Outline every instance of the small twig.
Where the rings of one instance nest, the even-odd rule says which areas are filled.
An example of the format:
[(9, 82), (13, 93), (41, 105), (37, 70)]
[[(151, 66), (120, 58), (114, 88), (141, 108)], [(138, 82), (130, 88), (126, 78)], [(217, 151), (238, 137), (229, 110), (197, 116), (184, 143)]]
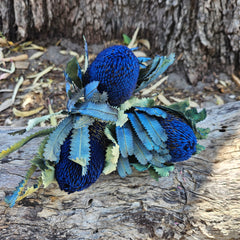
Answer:
[(23, 55), (14, 56), (6, 58), (2, 58), (0, 61), (8, 62), (13, 61), (20, 61), (27, 60), (28, 59), (28, 55), (26, 54), (21, 54)]

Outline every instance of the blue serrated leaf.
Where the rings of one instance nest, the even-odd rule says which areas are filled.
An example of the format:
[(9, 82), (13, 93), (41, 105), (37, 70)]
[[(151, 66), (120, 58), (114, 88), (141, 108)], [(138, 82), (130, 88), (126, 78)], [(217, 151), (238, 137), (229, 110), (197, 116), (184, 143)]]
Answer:
[(97, 88), (100, 82), (98, 81), (93, 81), (91, 82), (85, 86), (84, 92), (85, 100), (91, 100), (91, 98), (93, 98), (94, 93), (97, 93), (98, 92)]
[(154, 149), (154, 145), (155, 145), (150, 137), (139, 121), (139, 120), (134, 113), (128, 113), (128, 119), (130, 120), (131, 124), (133, 127), (137, 135), (142, 142), (145, 147), (150, 151)]
[(169, 153), (169, 151), (166, 147), (165, 149), (162, 149), (158, 152), (152, 152), (153, 157), (152, 158), (149, 162), (154, 166), (161, 167), (162, 167), (163, 164), (170, 161), (172, 157), (171, 156)]
[(67, 103), (67, 108), (69, 112), (71, 112), (75, 110), (76, 108), (75, 106), (76, 104), (83, 95), (83, 93), (81, 89), (79, 92), (71, 94), (71, 96)]
[(152, 154), (147, 150), (139, 139), (135, 136), (134, 137), (134, 154), (137, 159), (141, 164), (146, 165), (152, 158)]
[(154, 151), (152, 159), (149, 161), (153, 166), (162, 167), (165, 162), (167, 162), (167, 159), (166, 159), (164, 154), (163, 156), (155, 152)]
[(123, 157), (126, 158), (129, 156), (133, 155), (133, 135), (130, 124), (127, 121), (122, 127), (118, 126), (116, 127), (116, 131), (117, 139), (120, 149), (120, 151)]
[(94, 121), (94, 119), (88, 116), (75, 116), (73, 127), (73, 128), (78, 129), (83, 127), (90, 126)]
[(70, 148), (70, 160), (71, 160), (81, 165), (83, 170), (82, 175), (85, 175), (87, 171), (87, 166), (89, 165), (90, 157), (90, 145), (89, 140), (90, 142), (89, 135), (89, 131), (88, 126), (86, 126), (81, 128), (75, 129), (72, 132), (72, 136)]
[(72, 117), (70, 116), (62, 120), (55, 130), (49, 135), (49, 138), (44, 150), (44, 154), (43, 155), (46, 160), (52, 161), (58, 163), (60, 155), (60, 148), (66, 138), (70, 132), (72, 128)]
[(117, 121), (118, 116), (117, 109), (114, 108), (105, 103), (100, 103), (86, 102), (78, 106), (80, 107), (74, 110), (74, 111), (82, 114), (83, 115), (91, 116), (92, 117), (97, 118), (104, 121), (113, 121), (113, 122)]
[(117, 168), (117, 170), (120, 176), (121, 177), (123, 178), (132, 173), (132, 171), (128, 158), (123, 158), (121, 155), (118, 161)]
[(153, 108), (147, 107), (135, 107), (135, 109), (136, 109), (143, 112), (147, 113), (147, 114), (159, 117), (165, 118), (167, 117), (167, 113), (163, 110), (159, 108), (151, 107)]
[(144, 113), (140, 113), (136, 112), (136, 114), (141, 123), (147, 131), (150, 136), (155, 143), (156, 144), (160, 146), (162, 146), (165, 141), (166, 143), (167, 137), (167, 136), (163, 128), (157, 120), (156, 118), (149, 116), (148, 115)]
[(157, 78), (159, 76), (164, 72), (165, 72), (170, 65), (174, 62), (175, 58), (175, 54), (171, 53), (173, 54), (171, 54), (167, 57), (165, 56), (161, 56), (160, 59), (161, 59), (159, 64), (157, 65), (156, 69), (155, 69), (153, 74), (149, 77), (153, 78), (153, 80)]
[(171, 53), (168, 57), (164, 56), (158, 57), (160, 56), (157, 56), (155, 57), (150, 65), (140, 71), (138, 80), (138, 84), (140, 84), (141, 85), (137, 88), (136, 88), (134, 92), (137, 92), (144, 88), (150, 83), (156, 79), (164, 72), (165, 72), (168, 67), (174, 62), (175, 54)]
[(139, 47), (134, 47), (130, 48), (131, 51), (135, 51), (139, 49)]

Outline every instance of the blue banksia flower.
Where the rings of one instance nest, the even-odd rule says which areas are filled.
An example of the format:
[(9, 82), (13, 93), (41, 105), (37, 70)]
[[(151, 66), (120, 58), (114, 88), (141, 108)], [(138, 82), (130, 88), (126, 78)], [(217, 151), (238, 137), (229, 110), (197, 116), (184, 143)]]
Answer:
[[(98, 89), (101, 93), (104, 91), (108, 93), (108, 102), (112, 105), (118, 106), (126, 100), (129, 99), (135, 89), (139, 73), (139, 65), (138, 60), (129, 48), (122, 46), (113, 46), (102, 51), (88, 68), (83, 80), (85, 85), (93, 81), (99, 81)], [(61, 189), (69, 193), (82, 190), (88, 187), (97, 180), (103, 170), (105, 159), (106, 146), (104, 144), (106, 141), (104, 133), (104, 123), (96, 122), (98, 129), (92, 128), (91, 127), (90, 132), (91, 158), (86, 175), (82, 176), (82, 166), (69, 159), (69, 154), (71, 138), (71, 132), (61, 147), (60, 159), (58, 164), (55, 167), (55, 173), (56, 179)], [(95, 137), (96, 133), (102, 137), (101, 141)]]
[(171, 160), (170, 158), (169, 162), (178, 162), (183, 161), (188, 159), (196, 152), (197, 140), (193, 130), (184, 120), (177, 116), (168, 113), (166, 118), (159, 118), (158, 120), (165, 131), (168, 137), (166, 142), (169, 153), (171, 156)]
[(84, 84), (94, 81), (99, 81), (100, 83), (98, 89), (101, 93), (104, 91), (108, 93), (108, 100), (111, 105), (119, 106), (119, 105), (131, 97), (134, 90), (135, 89), (139, 74), (139, 63), (137, 58), (130, 49), (125, 46), (117, 45), (108, 48), (102, 51), (96, 58), (89, 67), (84, 77)]
[(71, 133), (69, 135), (61, 147), (61, 150), (59, 163), (56, 164), (55, 169), (55, 176), (61, 190), (63, 190), (69, 193), (72, 193), (76, 191), (80, 191), (88, 187), (98, 179), (104, 167), (105, 161), (106, 138), (104, 134), (104, 124), (99, 122), (95, 122), (94, 124), (89, 127), (90, 139), (90, 147), (91, 159), (89, 163), (89, 167), (87, 169), (87, 173), (84, 175), (82, 175), (82, 166), (69, 159), (70, 155)]

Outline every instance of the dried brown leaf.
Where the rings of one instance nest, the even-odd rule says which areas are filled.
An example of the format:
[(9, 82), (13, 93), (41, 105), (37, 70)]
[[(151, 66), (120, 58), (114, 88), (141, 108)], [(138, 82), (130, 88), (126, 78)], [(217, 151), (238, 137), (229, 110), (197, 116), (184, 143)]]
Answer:
[(137, 41), (139, 43), (143, 45), (148, 49), (150, 49), (150, 42), (146, 39), (141, 39)]
[(45, 106), (40, 106), (42, 107), (39, 107), (35, 109), (28, 111), (22, 111), (18, 110), (15, 108), (13, 108), (13, 112), (15, 116), (20, 117), (28, 117), (33, 115), (41, 111), (44, 107)]
[(216, 101), (217, 105), (223, 105), (224, 103), (223, 99), (219, 96), (215, 94)]
[(3, 47), (8, 46), (8, 42), (7, 42), (6, 38), (0, 38), (0, 46)]
[(133, 52), (136, 57), (147, 57), (147, 55), (142, 51), (135, 51)]
[(10, 57), (1, 59), (1, 61), (7, 62), (14, 61), (23, 61), (28, 59), (28, 55), (26, 54), (20, 54), (22, 55), (14, 56)]
[(0, 80), (6, 79), (12, 74), (8, 73), (4, 73), (0, 75)]
[(29, 49), (34, 50), (46, 51), (46, 48), (32, 43), (33, 42), (30, 42), (30, 46), (27, 46), (22, 49), (27, 50), (31, 50)]
[(15, 64), (16, 69), (28, 69), (28, 68), (30, 64), (29, 62), (25, 61), (19, 61), (15, 63)]
[(238, 78), (233, 72), (232, 77), (232, 78), (238, 87), (240, 87), (240, 78)]
[(168, 105), (172, 104), (171, 103), (162, 93), (158, 95), (158, 97), (159, 101), (160, 101), (164, 104), (168, 106)]
[(31, 56), (29, 59), (29, 60), (33, 60), (38, 58), (42, 56), (45, 52), (41, 51), (38, 51), (36, 52), (32, 55)]
[(133, 48), (135, 44), (139, 30), (140, 29), (138, 26), (134, 33), (132, 38), (131, 41), (128, 46), (129, 48)]
[(46, 74), (51, 71), (54, 67), (54, 65), (52, 66), (50, 66), (45, 69), (42, 71), (36, 74), (30, 75), (26, 77), (29, 78), (35, 78), (33, 84), (33, 85), (36, 84), (37, 81)]
[(0, 112), (3, 111), (8, 108), (12, 106), (12, 99), (8, 99), (4, 101), (0, 106)]
[(166, 80), (167, 80), (168, 76), (167, 76), (163, 78), (158, 81), (153, 85), (151, 87), (144, 90), (143, 91), (141, 95), (144, 95), (142, 96), (147, 95), (149, 94), (158, 87)]

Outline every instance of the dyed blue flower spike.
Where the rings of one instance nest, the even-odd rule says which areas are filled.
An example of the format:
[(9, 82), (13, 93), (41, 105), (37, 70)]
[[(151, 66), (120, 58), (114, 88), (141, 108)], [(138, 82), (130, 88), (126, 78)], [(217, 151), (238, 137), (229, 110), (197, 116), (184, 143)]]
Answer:
[(104, 91), (108, 93), (108, 100), (111, 105), (118, 106), (125, 101), (131, 97), (134, 90), (135, 89), (139, 74), (139, 64), (138, 60), (130, 49), (125, 46), (116, 45), (108, 48), (102, 51), (88, 68), (84, 77), (84, 83), (86, 84), (93, 81), (98, 81), (100, 82), (98, 90), (102, 93)]
[(63, 190), (69, 193), (72, 193), (76, 191), (80, 191), (88, 187), (98, 179), (103, 170), (105, 162), (106, 137), (104, 134), (104, 124), (98, 122), (94, 122), (94, 124), (89, 127), (90, 141), (90, 150), (91, 158), (85, 174), (84, 175), (83, 170), (84, 166), (83, 166), (75, 162), (70, 159), (70, 148), (72, 139), (71, 137), (72, 133), (71, 132), (61, 147), (61, 150), (59, 163), (56, 164), (55, 169), (55, 176), (61, 190)]
[(197, 139), (192, 128), (179, 117), (173, 116), (175, 115), (168, 114), (166, 118), (165, 119), (161, 118), (158, 119), (159, 122), (164, 129), (168, 137), (166, 142), (167, 148), (169, 151), (170, 156), (171, 154), (171, 160), (170, 158), (169, 162), (178, 162), (183, 161), (189, 159), (192, 155), (196, 153)]
[[(65, 71), (66, 91), (68, 97), (67, 110), (55, 114), (66, 114), (66, 118), (62, 120), (56, 128), (48, 129), (35, 133), (15, 144), (7, 150), (0, 153), (0, 159), (21, 147), (31, 139), (35, 137), (46, 136), (39, 149), (25, 178), (17, 188), (13, 195), (6, 198), (6, 202), (11, 206), (39, 188), (43, 184), (45, 188), (56, 179), (61, 190), (71, 193), (85, 189), (95, 182), (102, 173), (108, 174), (117, 170), (120, 176), (124, 177), (132, 173), (132, 166), (139, 171), (148, 170), (153, 177), (167, 176), (173, 169), (173, 163), (186, 160), (201, 149), (197, 143), (197, 138), (204, 138), (207, 133), (207, 129), (197, 129), (196, 123), (206, 118), (206, 111), (198, 113), (196, 109), (187, 110), (188, 106), (187, 102), (176, 104), (168, 107), (154, 106), (154, 99), (140, 99), (132, 97), (133, 93), (139, 91), (158, 78), (174, 61), (174, 53), (167, 57), (156, 57), (151, 61), (147, 58), (137, 58), (130, 49), (125, 46), (112, 46), (102, 51), (89, 66), (87, 44), (85, 40), (85, 62), (84, 71), (80, 67), (75, 57), (68, 63)], [(26, 189), (28, 180), (38, 167), (43, 173), (39, 178), (37, 185)], [(53, 114), (30, 120), (25, 131), (29, 130), (42, 121), (48, 120)], [(146, 66), (142, 67), (144, 61)]]

